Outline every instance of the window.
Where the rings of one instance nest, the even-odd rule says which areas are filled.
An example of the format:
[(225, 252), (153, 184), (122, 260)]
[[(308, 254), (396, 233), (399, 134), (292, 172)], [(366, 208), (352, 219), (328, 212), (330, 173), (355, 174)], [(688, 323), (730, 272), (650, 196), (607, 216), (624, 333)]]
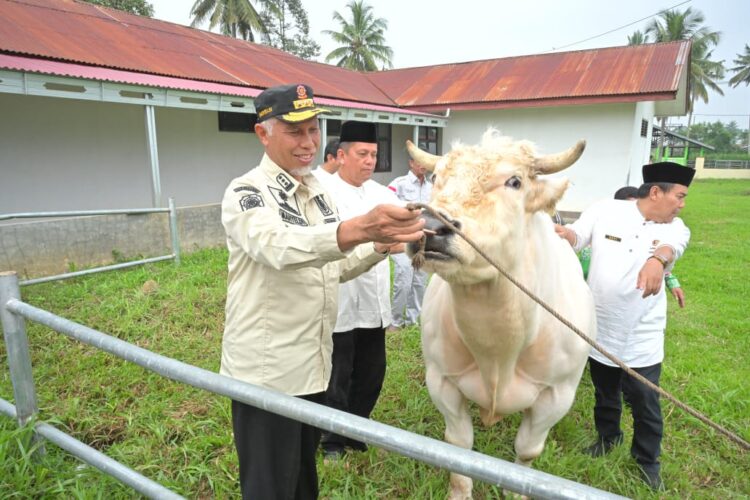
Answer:
[(239, 113), (218, 111), (219, 131), (226, 132), (237, 132), (254, 133), (254, 127), (257, 121), (257, 114)]
[(376, 124), (377, 132), (377, 140), (378, 146), (377, 163), (375, 168), (375, 172), (392, 172), (391, 161), (391, 124)]
[(439, 155), (439, 132), (437, 127), (426, 127), (420, 126), (418, 136), (418, 147), (423, 150), (435, 155)]
[(640, 135), (642, 137), (647, 137), (648, 132), (648, 128), (649, 122), (646, 120), (642, 120)]

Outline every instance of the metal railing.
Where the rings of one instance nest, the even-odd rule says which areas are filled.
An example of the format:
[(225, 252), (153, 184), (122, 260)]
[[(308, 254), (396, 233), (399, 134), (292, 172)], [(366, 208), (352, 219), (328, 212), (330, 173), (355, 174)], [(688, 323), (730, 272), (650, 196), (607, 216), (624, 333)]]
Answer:
[(704, 162), (704, 169), (750, 169), (750, 161), (746, 160), (718, 160), (706, 159)]
[[(170, 379), (223, 396), (338, 434), (386, 449), (407, 457), (535, 498), (546, 499), (613, 499), (622, 497), (546, 473), (466, 449), (261, 387), (246, 383), (157, 354), (21, 301), (17, 278), (14, 272), (0, 273), (0, 313), (8, 354), (10, 372), (16, 405), (16, 418), (21, 426), (32, 421), (38, 412), (24, 318), (44, 325), (69, 337), (93, 346)], [(69, 449), (71, 453), (108, 474), (100, 456), (82, 456), (74, 449)], [(161, 493), (140, 491), (152, 498), (165, 498)], [(47, 428), (37, 425), (36, 430), (45, 437)], [(136, 479), (126, 483), (131, 486), (150, 479)]]
[(177, 223), (176, 210), (173, 198), (169, 198), (168, 208), (124, 209), (104, 210), (68, 211), (46, 212), (32, 212), (0, 214), (0, 221), (19, 218), (50, 218), (123, 214), (128, 215), (155, 213), (168, 213), (172, 253), (166, 255), (142, 259), (104, 266), (100, 266), (78, 271), (19, 281), (20, 286), (29, 285), (59, 280), (101, 272), (131, 267), (139, 265), (173, 259), (176, 264), (180, 264), (180, 250)]

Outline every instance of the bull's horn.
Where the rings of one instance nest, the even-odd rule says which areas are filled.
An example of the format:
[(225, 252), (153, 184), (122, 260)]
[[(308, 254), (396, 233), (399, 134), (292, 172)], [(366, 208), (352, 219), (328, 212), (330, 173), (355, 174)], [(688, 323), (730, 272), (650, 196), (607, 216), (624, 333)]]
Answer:
[(585, 148), (586, 140), (579, 140), (574, 146), (563, 152), (535, 157), (533, 168), (537, 174), (552, 174), (560, 171), (568, 167), (578, 160)]
[(406, 140), (407, 151), (412, 159), (421, 165), (425, 167), (428, 171), (433, 172), (436, 164), (440, 160), (440, 156), (433, 155), (422, 150), (415, 146), (410, 140)]

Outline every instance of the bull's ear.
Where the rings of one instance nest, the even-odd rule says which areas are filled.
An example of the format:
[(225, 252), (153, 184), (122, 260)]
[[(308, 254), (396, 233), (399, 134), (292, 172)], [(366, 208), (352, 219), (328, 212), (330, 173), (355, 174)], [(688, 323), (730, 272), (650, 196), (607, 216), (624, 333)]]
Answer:
[(532, 181), (530, 189), (527, 191), (525, 199), (525, 212), (530, 213), (542, 210), (548, 212), (552, 211), (567, 189), (570, 182), (566, 179), (540, 179), (538, 178)]

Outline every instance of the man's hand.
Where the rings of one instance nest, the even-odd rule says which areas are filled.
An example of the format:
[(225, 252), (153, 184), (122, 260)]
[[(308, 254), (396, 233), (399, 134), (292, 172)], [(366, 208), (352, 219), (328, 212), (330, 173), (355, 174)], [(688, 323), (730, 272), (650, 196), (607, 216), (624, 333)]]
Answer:
[(348, 250), (359, 244), (372, 241), (385, 244), (404, 243), (419, 240), (423, 235), (422, 229), (425, 223), (421, 216), (421, 211), (408, 209), (394, 205), (383, 204), (377, 206), (365, 214), (342, 222), (339, 226), (337, 236), (339, 247), (342, 251)]
[(657, 294), (661, 288), (664, 277), (664, 266), (656, 258), (648, 258), (638, 274), (637, 283), (637, 289), (643, 290), (642, 298)]
[(405, 250), (405, 243), (400, 243), (388, 244), (375, 242), (373, 243), (375, 250), (379, 253), (384, 253), (388, 252), (391, 254), (403, 253)]
[(571, 246), (575, 246), (576, 240), (576, 236), (574, 231), (564, 226), (558, 224), (554, 224), (554, 228), (557, 235), (564, 239), (568, 241)]
[(681, 287), (676, 287), (671, 289), (672, 294), (677, 301), (679, 305), (680, 309), (685, 307), (685, 296), (684, 292)]

